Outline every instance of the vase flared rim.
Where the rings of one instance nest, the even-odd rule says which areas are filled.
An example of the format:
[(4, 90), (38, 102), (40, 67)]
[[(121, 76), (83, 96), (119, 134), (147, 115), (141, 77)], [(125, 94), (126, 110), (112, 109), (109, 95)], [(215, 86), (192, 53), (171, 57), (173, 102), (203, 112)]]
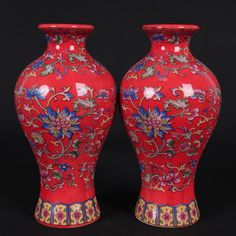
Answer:
[(142, 26), (143, 30), (145, 31), (162, 30), (171, 30), (175, 31), (182, 30), (191, 31), (195, 31), (199, 30), (199, 26), (198, 25), (188, 24), (146, 24)]
[(90, 31), (94, 30), (94, 26), (90, 24), (61, 24), (55, 23), (57, 24), (50, 23), (48, 24), (40, 24), (39, 23), (38, 28), (43, 31), (52, 30), (60, 30), (67, 31), (65, 30), (85, 31)]

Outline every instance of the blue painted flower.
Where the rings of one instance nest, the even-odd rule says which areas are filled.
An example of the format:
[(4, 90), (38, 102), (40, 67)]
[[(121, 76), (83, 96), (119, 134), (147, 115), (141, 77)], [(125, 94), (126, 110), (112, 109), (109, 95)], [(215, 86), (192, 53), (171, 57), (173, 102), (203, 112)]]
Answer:
[(136, 121), (136, 127), (142, 129), (143, 133), (147, 135), (150, 139), (151, 138), (159, 136), (162, 140), (163, 139), (165, 134), (170, 130), (174, 130), (169, 121), (174, 117), (170, 116), (167, 116), (166, 112), (164, 111), (160, 111), (158, 107), (154, 107), (154, 110), (150, 111), (146, 111), (143, 107), (139, 107), (138, 114), (134, 114), (132, 115), (133, 117)]
[(164, 41), (166, 39), (163, 34), (154, 34), (153, 36), (152, 34), (152, 39), (155, 41)]
[(138, 98), (137, 94), (137, 90), (132, 88), (128, 88), (130, 89), (124, 89), (123, 94), (123, 98), (126, 99), (131, 98), (129, 99), (137, 100)]
[(35, 70), (42, 66), (44, 62), (42, 61), (44, 60), (37, 60), (32, 66), (33, 69)]
[(61, 171), (67, 171), (69, 169), (69, 165), (65, 163), (61, 163), (63, 164), (59, 164), (59, 167)]
[(55, 111), (50, 107), (47, 108), (47, 113), (45, 114), (40, 114), (39, 117), (42, 121), (43, 123), (42, 127), (48, 129), (51, 135), (52, 135), (58, 140), (62, 137), (67, 137), (71, 139), (73, 134), (77, 131), (81, 130), (80, 124), (79, 126), (78, 121), (81, 117), (77, 116), (76, 115), (74, 111), (70, 112), (66, 106), (62, 111)]
[(69, 100), (74, 97), (73, 96), (71, 93), (67, 92), (64, 94), (67, 100)]
[(197, 99), (201, 101), (204, 101), (205, 100), (206, 92), (202, 90), (196, 89), (195, 88), (193, 95), (190, 97), (193, 99)]
[(143, 68), (144, 67), (144, 63), (139, 63), (134, 66), (134, 71), (137, 72)]
[(50, 42), (52, 39), (52, 37), (48, 34), (46, 34), (45, 37), (48, 42)]
[(193, 168), (197, 167), (198, 161), (199, 160), (195, 160), (191, 159), (190, 162), (190, 166)]
[(139, 162), (139, 164), (141, 172), (143, 172), (145, 169), (145, 167), (143, 163), (141, 162)]
[(98, 96), (98, 99), (108, 99), (109, 97), (109, 92), (106, 90), (100, 90), (100, 92)]
[(45, 91), (43, 89), (37, 88), (33, 88), (31, 89), (27, 89), (26, 92), (26, 99), (30, 100), (31, 98), (35, 97), (40, 100), (44, 100), (45, 98), (45, 94), (44, 96)]
[(164, 97), (164, 94), (160, 92), (156, 92), (155, 95), (157, 100), (162, 100), (160, 99)]

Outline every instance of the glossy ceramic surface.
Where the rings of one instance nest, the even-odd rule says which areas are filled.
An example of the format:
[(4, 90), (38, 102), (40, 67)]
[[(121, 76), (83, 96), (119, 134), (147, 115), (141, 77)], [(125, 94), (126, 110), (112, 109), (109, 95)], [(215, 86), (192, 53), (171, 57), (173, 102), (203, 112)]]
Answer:
[(148, 224), (161, 227), (181, 227), (193, 224), (199, 219), (199, 213), (194, 191), (194, 178), (199, 160), (216, 124), (221, 104), (221, 94), (219, 85), (216, 78), (210, 70), (198, 60), (194, 58), (189, 49), (189, 42), (193, 33), (198, 30), (198, 26), (194, 25), (144, 25), (143, 28), (150, 38), (151, 42), (151, 49), (147, 56), (131, 68), (124, 77), (121, 85), (120, 98), (122, 116), (125, 127), (135, 149), (140, 165), (141, 171), (142, 185), (139, 199), (136, 206), (135, 215), (141, 221)]
[(96, 163), (104, 141), (110, 128), (115, 108), (116, 96), (116, 89), (113, 79), (106, 69), (89, 55), (85, 47), (85, 41), (88, 34), (93, 30), (93, 26), (87, 25), (46, 24), (38, 26), (46, 35), (48, 46), (45, 53), (27, 67), (20, 75), (15, 88), (15, 102), (18, 116), (26, 137), (29, 141), (36, 158), (40, 172), (41, 182), (40, 197), (35, 212), (35, 217), (38, 222), (51, 227), (77, 227), (89, 224), (97, 220), (100, 216), (100, 212), (95, 195), (94, 182), (94, 174)]

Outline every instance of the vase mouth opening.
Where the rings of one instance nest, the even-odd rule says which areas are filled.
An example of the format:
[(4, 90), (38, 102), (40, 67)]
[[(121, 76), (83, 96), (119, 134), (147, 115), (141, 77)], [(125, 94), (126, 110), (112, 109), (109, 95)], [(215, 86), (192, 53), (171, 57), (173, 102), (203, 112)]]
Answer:
[(89, 24), (55, 24), (49, 23), (51, 24), (39, 24), (38, 27), (41, 31), (46, 33), (50, 32), (65, 33), (80, 33), (87, 34), (94, 30), (94, 26)]
[(189, 24), (146, 24), (142, 26), (142, 29), (146, 32), (150, 33), (161, 32), (165, 31), (166, 33), (167, 31), (174, 32), (194, 32), (199, 30), (201, 28), (197, 25)]

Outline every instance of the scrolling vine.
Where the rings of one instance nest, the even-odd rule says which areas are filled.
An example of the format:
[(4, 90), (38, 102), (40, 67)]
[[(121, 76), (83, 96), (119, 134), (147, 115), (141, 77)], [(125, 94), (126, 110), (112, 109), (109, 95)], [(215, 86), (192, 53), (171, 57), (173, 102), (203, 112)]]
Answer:
[[(93, 175), (95, 167), (95, 161), (91, 160), (98, 156), (112, 120), (114, 107), (104, 107), (98, 106), (99, 100), (106, 103), (115, 98), (115, 92), (113, 89), (107, 90), (95, 90), (84, 84), (77, 83), (77, 91), (81, 92), (80, 90), (86, 89), (87, 94), (85, 99), (78, 98), (74, 99), (71, 87), (61, 87), (61, 91), (56, 91), (55, 87), (50, 87), (43, 85), (28, 89), (22, 86), (15, 90), (16, 96), (21, 97), (18, 101), (17, 107), (19, 119), (22, 125), (31, 132), (25, 132), (34, 152), (39, 158), (37, 158), (41, 177), (41, 183), (46, 190), (55, 191), (62, 188), (66, 184), (69, 186), (77, 186), (76, 178), (81, 178), (85, 191), (89, 188), (93, 187)], [(92, 159), (88, 161), (85, 160), (80, 162), (79, 166), (72, 165), (71, 161), (81, 157), (84, 153)], [(63, 109), (57, 107), (57, 101), (62, 101), (66, 104)], [(92, 124), (86, 126), (82, 125), (84, 119), (90, 119)], [(73, 101), (73, 109), (66, 105), (69, 101)], [(98, 124), (98, 119), (100, 122), (100, 127), (94, 128), (94, 124)], [(42, 158), (46, 158), (51, 161), (41, 162)], [(22, 109), (27, 113), (23, 114)]]
[[(209, 138), (215, 124), (211, 121), (217, 116), (219, 112), (216, 108), (220, 100), (220, 90), (211, 88), (205, 91), (198, 89), (193, 89), (191, 95), (186, 96), (186, 90), (182, 85), (178, 87), (169, 89), (172, 96), (169, 100), (165, 98), (165, 93), (162, 87), (145, 87), (142, 89), (130, 87), (131, 88), (121, 90), (121, 94), (123, 101), (121, 108), (127, 115), (124, 121), (126, 128), (134, 146), (138, 156), (143, 156), (151, 161), (144, 161), (140, 158), (140, 165), (142, 173), (143, 187), (146, 188), (165, 192), (166, 191), (183, 191), (189, 184), (195, 173), (198, 160), (198, 156), (204, 148), (201, 144)], [(189, 158), (189, 161), (181, 163), (181, 158), (178, 162), (174, 161), (175, 157)], [(148, 106), (148, 100), (154, 99), (156, 105), (153, 107)], [(154, 158), (160, 158), (159, 163), (154, 163), (150, 160)], [(163, 109), (158, 105), (163, 103)], [(182, 122), (184, 119), (187, 123)], [(182, 124), (189, 124), (183, 126)], [(197, 101), (198, 105), (194, 102)]]

